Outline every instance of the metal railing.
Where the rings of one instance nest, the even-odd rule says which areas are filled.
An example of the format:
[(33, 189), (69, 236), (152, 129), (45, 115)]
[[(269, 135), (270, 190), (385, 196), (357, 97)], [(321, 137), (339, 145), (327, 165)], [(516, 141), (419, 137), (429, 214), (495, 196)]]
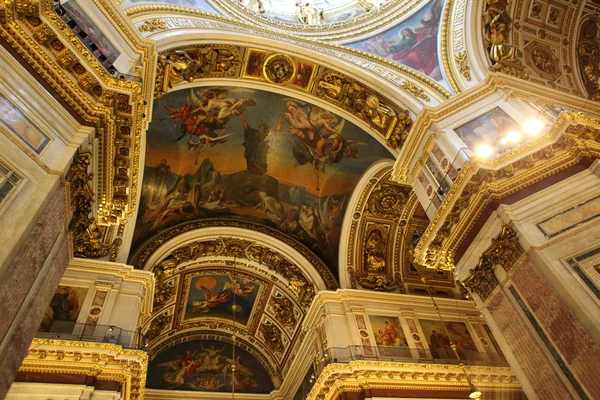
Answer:
[[(459, 361), (454, 353), (452, 349), (433, 349), (415, 348), (391, 346), (349, 346), (342, 348), (334, 347), (325, 350), (320, 360), (317, 360), (317, 369), (322, 368), (331, 363), (347, 363), (351, 361), (362, 360), (384, 361), (391, 362), (406, 362), (436, 364), (453, 364), (458, 365)], [(504, 357), (495, 353), (483, 353), (476, 351), (458, 350), (462, 362), (466, 365), (478, 365), (508, 367), (509, 365)]]
[(128, 349), (143, 349), (143, 336), (137, 331), (128, 331), (112, 325), (98, 325), (94, 324), (78, 323), (67, 321), (54, 321), (47, 331), (39, 331), (35, 334), (37, 338), (54, 339), (77, 341), (111, 343), (120, 345)]

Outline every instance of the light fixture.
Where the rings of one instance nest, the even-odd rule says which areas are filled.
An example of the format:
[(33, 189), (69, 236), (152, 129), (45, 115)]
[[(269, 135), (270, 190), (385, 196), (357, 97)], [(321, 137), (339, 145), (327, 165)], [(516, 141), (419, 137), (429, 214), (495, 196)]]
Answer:
[(469, 390), (469, 398), (474, 399), (478, 399), (481, 397), (482, 393), (482, 392), (479, 391), (473, 383), (470, 383)]
[(510, 131), (506, 136), (507, 141), (511, 143), (517, 143), (521, 138), (521, 133), (517, 131)]
[(542, 130), (544, 125), (543, 124), (540, 120), (536, 119), (530, 119), (526, 121), (525, 122), (523, 126), (526, 133), (531, 136), (535, 136), (539, 134)]
[(109, 326), (109, 328), (107, 330), (108, 333), (112, 333), (115, 327), (113, 326)]
[(500, 144), (505, 145), (507, 144), (507, 139), (503, 137), (502, 139), (501, 137)]
[(464, 364), (458, 351), (458, 349), (454, 340), (450, 339), (450, 335), (447, 327), (445, 323), (440, 310), (434, 298), (428, 282), (425, 276), (421, 270), (421, 280), (424, 284), (433, 306), (434, 310), (438, 315), (440, 321), (445, 334), (450, 340), (451, 348), (455, 355), (459, 363), (459, 366), (462, 370), (465, 375), (467, 382), (469, 386), (469, 398), (474, 399), (479, 399), (482, 394), (475, 386), (472, 382), (469, 373)]
[(483, 158), (487, 158), (491, 156), (493, 154), (494, 150), (492, 147), (486, 144), (483, 144), (477, 147), (475, 152), (478, 157)]

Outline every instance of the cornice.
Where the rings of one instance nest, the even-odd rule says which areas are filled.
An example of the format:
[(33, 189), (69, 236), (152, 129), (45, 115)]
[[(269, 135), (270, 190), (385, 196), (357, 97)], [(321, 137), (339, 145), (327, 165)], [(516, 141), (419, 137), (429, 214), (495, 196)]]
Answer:
[[(3, 6), (0, 34), (83, 119), (95, 125), (102, 159), (112, 161), (99, 170), (98, 185), (99, 222), (106, 224), (117, 224), (126, 220), (134, 209), (137, 190), (140, 139), (143, 123), (144, 100), (148, 101), (152, 93), (146, 89), (153, 72), (149, 65), (153, 59), (153, 45), (142, 38), (128, 21), (122, 19), (115, 5), (97, 1), (98, 7), (121, 34), (129, 39), (129, 43), (140, 56), (140, 77), (145, 84), (118, 79), (110, 75), (53, 10), (53, 1), (47, 0), (28, 4), (27, 12), (16, 12), (17, 8), (23, 6), (17, 2), (9, 1)], [(115, 166), (112, 162), (117, 154), (128, 153), (127, 167), (123, 167), (117, 184), (115, 180)], [(126, 129), (127, 139), (122, 137)]]
[(137, 350), (127, 350), (117, 345), (106, 343), (81, 342), (50, 339), (42, 339), (34, 338), (30, 346), (29, 351), (22, 363), (19, 371), (24, 372), (46, 373), (51, 374), (68, 374), (83, 375), (94, 377), (99, 380), (110, 380), (120, 383), (123, 398), (134, 400), (143, 400), (148, 362), (148, 357), (145, 352)]
[[(463, 390), (467, 393), (469, 386), (462, 369), (459, 365), (436, 364), (424, 364), (372, 361), (352, 361), (347, 364), (330, 364), (322, 371), (306, 400), (321, 399), (326, 400), (335, 399), (345, 392), (358, 392), (368, 389), (399, 389), (437, 391), (448, 390)], [(511, 368), (505, 367), (466, 366), (469, 377), (480, 389), (492, 389), (496, 391), (520, 391), (521, 387)]]

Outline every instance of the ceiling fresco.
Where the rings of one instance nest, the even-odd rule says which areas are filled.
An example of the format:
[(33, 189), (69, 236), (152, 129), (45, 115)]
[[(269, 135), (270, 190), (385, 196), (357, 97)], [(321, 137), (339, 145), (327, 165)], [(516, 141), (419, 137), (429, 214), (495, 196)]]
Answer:
[(155, 101), (153, 119), (147, 132), (147, 139), (143, 186), (134, 239), (134, 248), (153, 235), (168, 227), (182, 222), (213, 217), (239, 217), (273, 227), (303, 243), (324, 260), (330, 269), (337, 275), (337, 256), (341, 224), (346, 204), (360, 176), (375, 161), (392, 157), (391, 153), (375, 139), (358, 127), (338, 116), (312, 104), (271, 92), (240, 88), (201, 87), (173, 92)]
[[(236, 347), (234, 356), (232, 344), (216, 340), (195, 340), (178, 344), (157, 355), (149, 364), (146, 387), (158, 389), (169, 389), (214, 392), (231, 392), (234, 387), (236, 393), (269, 393), (274, 389), (268, 372), (255, 357), (243, 349)], [(231, 367), (236, 366), (234, 374)]]
[(437, 81), (442, 81), (443, 79), (438, 52), (438, 34), (441, 24), (441, 18), (445, 0), (433, 0), (408, 19), (393, 27), (371, 38), (350, 44), (347, 46), (360, 50), (394, 61), (418, 71)]
[(265, 285), (237, 276), (218, 274), (207, 274), (202, 272), (186, 277), (187, 295), (183, 317), (183, 324), (203, 317), (224, 318), (243, 325), (247, 324), (254, 309), (258, 294), (263, 291)]

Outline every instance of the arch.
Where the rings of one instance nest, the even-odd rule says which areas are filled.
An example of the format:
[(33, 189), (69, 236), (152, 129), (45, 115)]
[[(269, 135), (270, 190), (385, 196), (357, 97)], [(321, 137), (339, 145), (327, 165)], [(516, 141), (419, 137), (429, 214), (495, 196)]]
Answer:
[(341, 247), (339, 254), (339, 270), (340, 288), (352, 288), (351, 277), (347, 269), (350, 267), (355, 268), (352, 264), (354, 247), (356, 247), (356, 241), (360, 239), (357, 231), (356, 233), (356, 225), (362, 216), (362, 212), (369, 193), (381, 177), (392, 170), (394, 163), (385, 160), (374, 163), (363, 175), (355, 188), (352, 196), (348, 203), (342, 226), (342, 234), (340, 238), (340, 243), (347, 243), (347, 245)]
[(334, 276), (322, 261), (309, 249), (299, 242), (275, 229), (259, 224), (244, 220), (234, 220), (204, 219), (183, 223), (164, 230), (145, 241), (130, 258), (130, 262), (135, 268), (148, 270), (152, 269), (176, 250), (194, 241), (226, 237), (242, 240), (248, 240), (272, 248), (297, 265), (305, 273), (310, 277), (317, 290), (335, 289), (338, 285)]
[[(146, 37), (155, 40), (159, 51), (185, 45), (216, 43), (255, 47), (309, 59), (329, 68), (343, 72), (347, 74), (405, 106), (416, 114), (424, 105), (435, 106), (451, 96), (451, 92), (435, 81), (416, 71), (392, 61), (343, 46), (309, 40), (283, 33), (277, 33), (252, 26), (238, 23), (209, 14), (196, 15), (188, 10), (167, 8), (159, 15), (151, 13), (153, 8), (140, 8), (130, 9), (133, 22), (140, 28), (145, 23), (160, 20), (166, 29), (147, 31)], [(251, 35), (252, 41), (247, 40)]]

